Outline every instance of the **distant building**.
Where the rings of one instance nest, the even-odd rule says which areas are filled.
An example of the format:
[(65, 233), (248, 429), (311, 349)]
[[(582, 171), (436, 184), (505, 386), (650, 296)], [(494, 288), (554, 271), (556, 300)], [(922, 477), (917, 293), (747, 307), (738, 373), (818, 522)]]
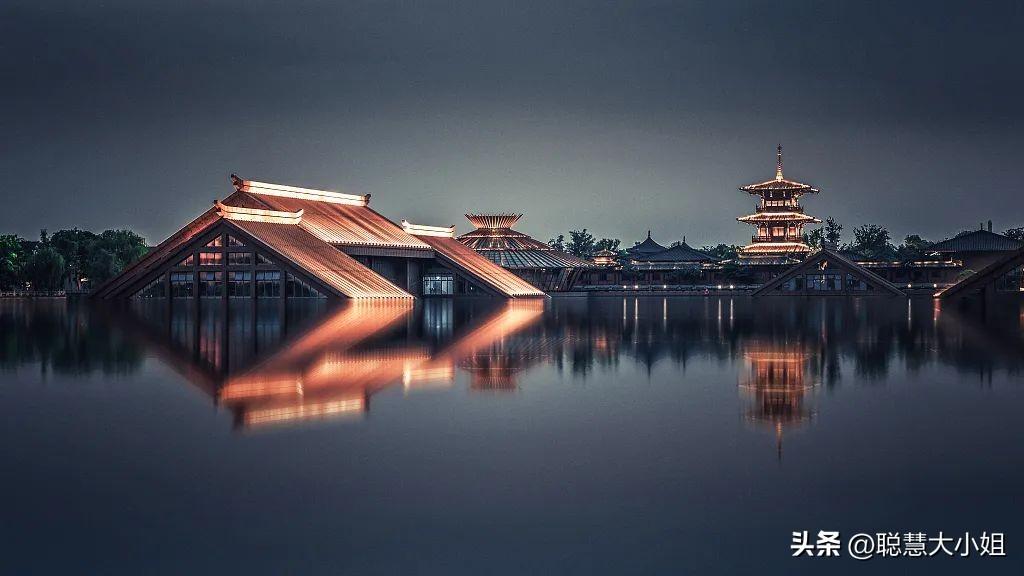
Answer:
[(566, 291), (572, 289), (581, 274), (592, 266), (589, 262), (555, 248), (511, 228), (523, 215), (514, 213), (465, 214), (476, 229), (459, 237), (459, 241), (496, 264), (504, 268), (538, 288), (547, 291)]
[(933, 254), (947, 260), (958, 260), (963, 263), (964, 269), (976, 271), (981, 269), (1004, 256), (1008, 252), (1018, 250), (1024, 246), (1024, 242), (991, 231), (991, 221), (987, 230), (981, 229), (964, 233), (949, 239), (934, 244), (927, 249), (928, 254)]
[(631, 260), (637, 260), (646, 256), (665, 251), (666, 247), (658, 243), (652, 239), (650, 230), (648, 230), (646, 239), (631, 248), (626, 249), (627, 254)]
[(804, 213), (804, 209), (799, 202), (801, 196), (805, 194), (817, 194), (819, 190), (807, 184), (785, 179), (783, 173), (782, 148), (779, 144), (777, 151), (777, 168), (775, 178), (771, 180), (741, 187), (740, 190), (760, 198), (754, 214), (738, 217), (738, 221), (754, 225), (756, 232), (749, 244), (740, 249), (741, 258), (804, 256), (812, 250), (803, 240), (803, 228), (805, 224), (822, 222), (820, 220)]
[(618, 265), (618, 255), (616, 252), (609, 250), (600, 250), (594, 255), (593, 262), (596, 267), (604, 268), (613, 267)]

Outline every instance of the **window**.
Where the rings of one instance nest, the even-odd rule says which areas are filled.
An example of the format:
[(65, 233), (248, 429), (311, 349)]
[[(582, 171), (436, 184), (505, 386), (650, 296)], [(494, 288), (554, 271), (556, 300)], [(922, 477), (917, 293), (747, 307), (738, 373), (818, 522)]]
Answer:
[(218, 252), (200, 252), (200, 266), (218, 266), (222, 264), (223, 260), (223, 254)]
[(287, 274), (287, 296), (290, 298), (319, 298), (324, 297), (320, 292), (305, 282), (291, 274)]
[(841, 290), (841, 280), (842, 274), (837, 272), (831, 272), (819, 274), (808, 274), (806, 277), (807, 289), (811, 291), (837, 291)]
[(170, 274), (171, 294), (172, 298), (191, 298), (194, 294), (193, 290), (194, 272), (174, 272)]
[(233, 236), (228, 234), (227, 238), (228, 242), (227, 243), (228, 246), (244, 246), (245, 244)]
[(274, 263), (270, 259), (262, 254), (258, 253), (256, 255), (256, 265), (271, 265)]
[(200, 297), (219, 297), (223, 295), (223, 272), (201, 272), (199, 276), (199, 291)]
[(223, 247), (223, 236), (219, 235), (208, 242), (205, 246), (208, 247)]
[(852, 275), (846, 275), (846, 287), (848, 291), (864, 291), (868, 289), (867, 283), (862, 279)]
[(146, 286), (137, 292), (134, 297), (142, 299), (151, 298), (161, 298), (166, 297), (166, 275), (161, 275), (160, 277), (146, 285)]
[(227, 257), (229, 266), (251, 266), (253, 259), (251, 253), (243, 252), (228, 252)]
[(248, 271), (232, 271), (228, 273), (228, 296), (233, 298), (240, 297), (252, 297), (252, 273)]
[(194, 254), (190, 254), (176, 265), (182, 267), (192, 267), (194, 264)]
[(257, 297), (261, 298), (280, 297), (281, 293), (280, 286), (281, 272), (277, 271), (259, 271), (255, 272), (256, 288)]
[(796, 276), (789, 279), (783, 283), (779, 286), (779, 290), (784, 291), (790, 292), (795, 291), (799, 291), (803, 289), (804, 278), (801, 276)]
[(437, 273), (435, 274), (425, 274), (422, 281), (424, 295), (452, 295), (454, 292), (454, 280), (452, 274)]

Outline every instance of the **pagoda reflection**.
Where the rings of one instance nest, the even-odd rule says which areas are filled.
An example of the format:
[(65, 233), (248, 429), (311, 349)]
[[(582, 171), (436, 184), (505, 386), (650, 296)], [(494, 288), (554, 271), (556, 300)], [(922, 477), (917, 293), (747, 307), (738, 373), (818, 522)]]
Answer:
[(812, 356), (805, 347), (796, 344), (761, 341), (756, 340), (749, 343), (744, 353), (744, 371), (740, 373), (739, 388), (747, 394), (749, 400), (745, 413), (746, 420), (756, 426), (771, 429), (776, 437), (777, 452), (781, 456), (784, 431), (802, 426), (812, 418), (813, 413), (806, 403), (807, 395), (815, 386), (815, 379), (808, 374), (808, 366)]

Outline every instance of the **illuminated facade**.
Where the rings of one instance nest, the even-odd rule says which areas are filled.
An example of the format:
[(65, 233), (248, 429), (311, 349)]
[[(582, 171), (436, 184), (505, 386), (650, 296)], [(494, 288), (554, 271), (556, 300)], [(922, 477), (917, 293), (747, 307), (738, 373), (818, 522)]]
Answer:
[(740, 254), (741, 258), (774, 258), (794, 256), (801, 256), (812, 250), (803, 240), (803, 228), (805, 224), (822, 222), (820, 220), (804, 213), (804, 209), (799, 202), (801, 196), (805, 194), (817, 194), (819, 190), (807, 184), (785, 179), (783, 173), (782, 148), (779, 144), (777, 151), (777, 168), (775, 178), (771, 180), (741, 187), (740, 190), (760, 198), (754, 214), (738, 217), (738, 221), (750, 224), (756, 229), (756, 234), (752, 236), (751, 243), (741, 248)]
[(454, 229), (408, 224), (402, 227), (369, 208), (370, 195), (356, 195), (245, 180), (232, 175), (235, 191), (156, 247), (153, 251), (93, 292), (94, 298), (181, 299), (278, 299), (320, 297), (328, 299), (409, 299), (419, 296), (486, 295), (513, 298), (543, 297), (545, 293), (454, 240)]

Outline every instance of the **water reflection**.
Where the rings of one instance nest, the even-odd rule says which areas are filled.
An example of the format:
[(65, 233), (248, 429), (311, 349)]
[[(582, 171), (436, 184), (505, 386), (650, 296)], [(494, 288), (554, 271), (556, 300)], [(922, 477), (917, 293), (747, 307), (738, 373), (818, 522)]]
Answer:
[(890, 301), (837, 299), (627, 298), (623, 299), (556, 299), (548, 302), (427, 300), (415, 303), (350, 303), (331, 308), (323, 300), (293, 301), (286, 307), (256, 300), (224, 306), (218, 301), (167, 305), (149, 300), (121, 309), (96, 308), (83, 302), (35, 302), (8, 300), (0, 304), (0, 367), (10, 370), (31, 362), (53, 372), (118, 374), (137, 370), (147, 352), (157, 356), (235, 416), (236, 423), (243, 427), (361, 413), (369, 409), (371, 396), (386, 387), (401, 386), (405, 391), (453, 386), (459, 373), (467, 375), (468, 388), (477, 391), (515, 391), (531, 368), (545, 364), (564, 376), (586, 380), (594, 371), (619, 371), (623, 364), (639, 366), (648, 374), (664, 369), (681, 381), (692, 362), (713, 363), (737, 373), (743, 419), (780, 437), (815, 416), (809, 404), (816, 388), (884, 383), (893, 371), (916, 372), (936, 363), (950, 366), (984, 386), (997, 369), (1018, 375), (1024, 365), (1021, 337), (1024, 309), (1018, 299), (985, 309), (945, 309), (931, 299)]

